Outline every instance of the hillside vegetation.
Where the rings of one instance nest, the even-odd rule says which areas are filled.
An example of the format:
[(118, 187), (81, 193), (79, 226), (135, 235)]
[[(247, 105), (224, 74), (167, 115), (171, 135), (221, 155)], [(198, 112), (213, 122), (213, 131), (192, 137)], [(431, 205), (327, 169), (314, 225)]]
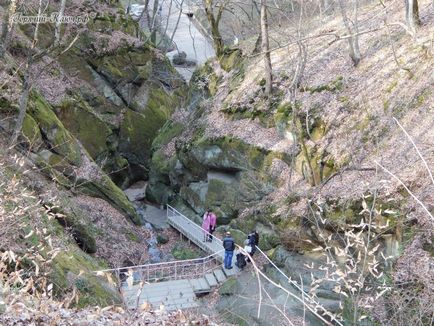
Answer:
[[(69, 325), (71, 320), (91, 325), (208, 324), (215, 322), (197, 312), (169, 313), (145, 305), (134, 312), (125, 310), (117, 282), (97, 277), (93, 271), (152, 262), (148, 248), (153, 233), (142, 225), (147, 222), (122, 191), (138, 181), (146, 182), (146, 202), (158, 205), (170, 204), (198, 223), (208, 207), (218, 214), (218, 236), (229, 230), (240, 246), (253, 229), (260, 233), (259, 249), (322, 306), (311, 308), (337, 325), (433, 325), (434, 244), (433, 113), (434, 107), (434, 9), (430, 0), (418, 0), (421, 25), (412, 31), (404, 22), (404, 1), (361, 1), (357, 12), (358, 44), (361, 54), (356, 66), (348, 54), (348, 39), (355, 35), (345, 27), (338, 10), (316, 13), (314, 2), (306, 4), (307, 15), (300, 11), (304, 2), (294, 1), (295, 8), (287, 8), (278, 1), (269, 6), (272, 85), (268, 85), (260, 41), (253, 27), (260, 24), (258, 12), (250, 19), (238, 44), (229, 46), (236, 21), (226, 11), (220, 23), (226, 45), (204, 65), (197, 68), (187, 85), (162, 51), (153, 44), (151, 36), (126, 14), (119, 1), (68, 1), (66, 11), (70, 15), (97, 13), (85, 26), (64, 25), (60, 45), (53, 47), (55, 31), (50, 24), (40, 24), (36, 43), (34, 24), (16, 24), (0, 66), (0, 324), (54, 323)], [(234, 324), (273, 324), (266, 314), (256, 317), (258, 293), (247, 286), (246, 274), (230, 281), (215, 297), (209, 313)], [(305, 306), (276, 293), (274, 313), (295, 324), (323, 325)], [(292, 291), (290, 283), (259, 258), (258, 264), (269, 278)], [(11, 143), (25, 92), (29, 84), (24, 119), (16, 141)], [(204, 8), (194, 12), (197, 23), (215, 38)], [(33, 0), (18, 8), (37, 14), (39, 1)], [(168, 230), (159, 237), (177, 242), (176, 232)], [(58, 10), (58, 2), (48, 3), (47, 13)], [(170, 252), (170, 245), (156, 244), (161, 252)], [(291, 9), (286, 21), (277, 14)], [(7, 6), (0, 5), (0, 17), (4, 17)], [(271, 294), (274, 288), (269, 282), (264, 286)]]

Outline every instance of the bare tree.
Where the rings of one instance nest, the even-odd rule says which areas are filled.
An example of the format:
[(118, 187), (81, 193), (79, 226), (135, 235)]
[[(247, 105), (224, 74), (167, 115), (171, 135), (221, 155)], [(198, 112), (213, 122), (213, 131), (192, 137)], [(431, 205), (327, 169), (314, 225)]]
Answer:
[(345, 27), (349, 35), (348, 40), (350, 56), (353, 62), (354, 66), (358, 65), (361, 59), (360, 48), (359, 50), (358, 27), (358, 14), (359, 0), (352, 0), (353, 4), (353, 15), (352, 20), (348, 17), (345, 6), (343, 0), (339, 0), (339, 4), (340, 10)]
[(62, 18), (64, 15), (66, 0), (62, 0), (61, 3), (59, 12), (56, 23), (55, 28), (55, 41), (54, 45), (57, 46), (59, 46), (60, 42), (61, 26), (62, 22)]
[[(30, 70), (32, 65), (34, 61), (34, 53), (36, 46), (38, 42), (39, 30), (39, 26), (40, 24), (38, 20), (35, 27), (32, 43), (30, 47), (27, 52), (27, 58), (25, 67), (24, 71), (23, 82), (23, 87), (21, 95), (19, 101), (19, 113), (11, 140), (11, 147), (15, 144), (21, 131), (24, 119), (26, 114), (29, 95), (31, 87), (30, 76)], [(43, 10), (42, 7), (42, 0), (39, 0), (38, 16), (41, 16)]]
[(408, 26), (413, 32), (416, 30), (416, 26), (420, 25), (421, 21), (420, 22), (419, 11), (418, 0), (405, 0), (405, 13), (406, 21)]
[(268, 98), (272, 91), (272, 68), (269, 41), (268, 21), (267, 16), (267, 0), (261, 0), (261, 31), (262, 51), (264, 56), (265, 80), (266, 81), (265, 88), (265, 94)]
[[(32, 87), (31, 78), (31, 69), (33, 64), (41, 60), (44, 56), (57, 50), (57, 55), (60, 56), (69, 50), (77, 40), (79, 35), (78, 35), (68, 44), (70, 45), (60, 46), (61, 41), (56, 39), (50, 47), (42, 51), (38, 51), (37, 47), (39, 39), (39, 31), (40, 23), (38, 19), (33, 35), (33, 39), (30, 46), (27, 50), (26, 59), (24, 69), (22, 90), (19, 101), (19, 111), (14, 130), (10, 142), (11, 148), (15, 145), (19, 135), (20, 135), (27, 110), (29, 95)], [(43, 0), (39, 0), (38, 15), (39, 17), (48, 8), (43, 6)], [(61, 24), (55, 26), (55, 36), (60, 35)], [(64, 11), (64, 5), (61, 9), (62, 15)], [(64, 0), (62, 0), (63, 4)]]
[(156, 38), (157, 28), (158, 24), (156, 22), (157, 18), (157, 14), (159, 5), (159, 0), (154, 0), (153, 4), (152, 13), (151, 35), (151, 42), (154, 44), (156, 44)]
[(213, 41), (217, 57), (219, 57), (223, 54), (224, 50), (224, 44), (223, 39), (219, 30), (219, 26), (221, 18), (227, 4), (228, 4), (229, 0), (225, 0), (221, 2), (217, 2), (216, 0), (203, 0), (203, 3), (208, 22), (209, 22), (211, 30), (211, 34)]
[(3, 18), (3, 21), (1, 29), (0, 40), (0, 58), (3, 58), (8, 46), (9, 35), (12, 29), (13, 25), (13, 15), (15, 14), (17, 5), (17, 0), (6, 0), (6, 5), (9, 5), (7, 9)]

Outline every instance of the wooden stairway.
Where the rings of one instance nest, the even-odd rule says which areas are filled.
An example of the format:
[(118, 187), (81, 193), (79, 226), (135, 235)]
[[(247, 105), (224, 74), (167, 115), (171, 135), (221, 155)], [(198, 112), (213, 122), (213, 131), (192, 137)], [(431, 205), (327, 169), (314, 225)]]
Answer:
[(155, 309), (164, 306), (164, 309), (170, 311), (174, 310), (194, 308), (199, 306), (196, 295), (209, 293), (215, 288), (226, 281), (227, 278), (234, 273), (230, 270), (226, 270), (222, 268), (218, 268), (211, 272), (206, 273), (203, 277), (197, 278), (154, 283), (146, 284), (142, 286), (138, 285), (134, 285), (130, 287), (125, 284), (122, 288), (122, 293), (128, 308), (133, 309), (141, 306), (145, 303), (149, 304)]

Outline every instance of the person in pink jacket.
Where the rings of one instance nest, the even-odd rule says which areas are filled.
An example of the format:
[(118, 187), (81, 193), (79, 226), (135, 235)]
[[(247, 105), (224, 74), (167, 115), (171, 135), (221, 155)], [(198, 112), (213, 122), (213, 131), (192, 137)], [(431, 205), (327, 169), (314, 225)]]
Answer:
[(213, 237), (212, 233), (215, 231), (217, 223), (217, 218), (215, 214), (211, 211), (210, 212), (210, 222), (209, 233), (210, 233), (208, 241), (211, 242), (212, 242)]
[(211, 242), (213, 237), (212, 234), (215, 230), (217, 222), (217, 218), (215, 214), (210, 210), (207, 210), (204, 215), (203, 219), (202, 228), (204, 231), (204, 242), (207, 241)]

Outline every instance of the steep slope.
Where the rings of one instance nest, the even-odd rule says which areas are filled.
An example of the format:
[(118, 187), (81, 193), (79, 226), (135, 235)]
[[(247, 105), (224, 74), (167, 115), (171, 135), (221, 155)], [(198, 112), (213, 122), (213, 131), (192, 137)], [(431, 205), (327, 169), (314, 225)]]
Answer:
[[(60, 49), (51, 49), (54, 33), (51, 24), (40, 24), (38, 47), (34, 54), (42, 57), (32, 64), (29, 71), (31, 87), (22, 133), (15, 148), (9, 148), (8, 142), (14, 128), (22, 89), (28, 51), (35, 27), (29, 24), (17, 24), (5, 57), (0, 64), (0, 134), (1, 184), (17, 186), (0, 194), (1, 206), (6, 215), (2, 219), (2, 255), (10, 251), (21, 257), (29, 252), (41, 258), (44, 263), (44, 276), (60, 299), (77, 293), (77, 306), (122, 304), (119, 293), (113, 286), (96, 278), (91, 272), (107, 267), (115, 267), (150, 262), (148, 247), (153, 234), (141, 226), (144, 222), (121, 189), (138, 180), (146, 180), (149, 168), (152, 142), (159, 130), (183, 98), (182, 90), (186, 85), (162, 53), (147, 43), (137, 24), (125, 14), (118, 1), (79, 1), (68, 2), (65, 13), (71, 16), (95, 13), (86, 25), (68, 24), (64, 26)], [(19, 8), (29, 14), (37, 12), (38, 1), (28, 1)], [(53, 241), (53, 247), (45, 250), (34, 250), (47, 236)], [(2, 276), (8, 281), (10, 267), (15, 263), (10, 260), (10, 265), (2, 266)], [(166, 257), (170, 247), (155, 244)], [(47, 7), (47, 15), (57, 10), (58, 3)], [(14, 215), (14, 210), (24, 208), (20, 215)], [(4, 15), (4, 8), (0, 6), (0, 16)], [(9, 197), (17, 199), (9, 204)]]
[[(330, 34), (345, 35), (341, 21), (332, 17), (319, 28), (310, 31), (305, 40), (309, 52), (304, 73), (294, 99), (291, 90), (292, 77), (299, 60), (296, 42), (272, 52), (273, 67), (275, 71), (274, 94), (268, 101), (264, 99), (261, 58), (248, 52), (243, 59), (233, 56), (228, 69), (226, 57), (223, 64), (212, 60), (196, 74), (190, 86), (190, 106), (175, 113), (155, 141), (148, 195), (150, 199), (173, 204), (199, 219), (208, 206), (218, 213), (220, 225), (232, 230), (240, 244), (254, 227), (261, 233), (260, 246), (295, 279), (305, 274), (304, 284), (312, 284), (311, 271), (317, 280), (324, 275), (321, 269), (310, 270), (303, 265), (325, 267), (325, 256), (318, 252), (331, 246), (345, 249), (349, 231), (360, 234), (371, 249), (378, 244), (383, 254), (393, 256), (395, 269), (384, 268), (393, 285), (408, 281), (413, 272), (403, 266), (418, 252), (418, 265), (429, 277), (414, 275), (409, 292), (423, 290), (416, 304), (430, 316), (428, 304), (431, 274), (433, 218), (410, 196), (397, 179), (390, 176), (378, 163), (395, 173), (430, 210), (433, 204), (430, 194), (434, 186), (424, 165), (411, 143), (394, 119), (400, 122), (416, 143), (429, 167), (433, 167), (434, 159), (431, 149), (434, 94), (433, 55), (431, 42), (434, 20), (429, 1), (420, 1), (422, 25), (413, 39), (397, 24), (392, 27), (389, 35), (380, 14), (381, 3), (360, 9), (360, 30), (374, 30), (359, 37), (364, 59), (354, 68), (347, 54), (346, 42), (339, 42)], [(322, 296), (327, 299), (342, 300), (330, 284), (321, 284)], [(399, 5), (388, 8), (388, 19), (398, 22), (404, 9)], [(389, 304), (402, 295), (401, 288), (383, 302)], [(381, 259), (379, 251), (374, 256)], [(376, 318), (388, 318), (386, 314)], [(277, 39), (284, 44), (287, 40)]]

